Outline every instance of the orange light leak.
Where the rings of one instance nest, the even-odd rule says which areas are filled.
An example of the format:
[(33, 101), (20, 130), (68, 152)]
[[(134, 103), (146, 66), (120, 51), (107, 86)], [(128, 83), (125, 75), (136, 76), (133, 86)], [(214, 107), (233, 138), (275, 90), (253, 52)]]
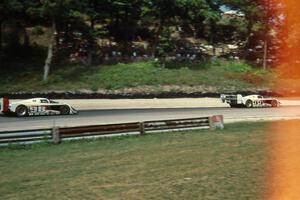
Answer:
[[(268, 153), (266, 169), (266, 187), (265, 200), (300, 200), (300, 121), (293, 121), (272, 123), (268, 130), (269, 142), (267, 154)], [(279, 77), (276, 84), (277, 91), (281, 92), (285, 92), (286, 95), (291, 95), (293, 93), (299, 96), (300, 92), (300, 0), (275, 0), (279, 3), (281, 3), (281, 11), (283, 14), (285, 23), (280, 34), (281, 38), (283, 41), (281, 48), (277, 53), (280, 60), (278, 68), (278, 75)]]
[(299, 157), (300, 153), (300, 136), (298, 127), (300, 125), (298, 121), (291, 121), (287, 122), (281, 122), (273, 123), (270, 129), (269, 137), (270, 143), (268, 149), (268, 160), (266, 168), (267, 172), (267, 181), (266, 194), (265, 199), (270, 200), (296, 200), (300, 199), (300, 189), (299, 185), (300, 181), (300, 161)]

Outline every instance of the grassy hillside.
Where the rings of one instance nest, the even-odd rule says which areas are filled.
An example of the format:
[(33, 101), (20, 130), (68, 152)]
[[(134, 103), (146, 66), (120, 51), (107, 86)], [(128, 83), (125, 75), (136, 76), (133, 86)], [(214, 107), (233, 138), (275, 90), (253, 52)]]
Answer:
[[(242, 61), (237, 61), (215, 60), (215, 61), (200, 63), (169, 63), (163, 68), (156, 62), (141, 62), (101, 66), (91, 66), (75, 65), (57, 66), (53, 67), (48, 82), (44, 84), (41, 80), (42, 76), (42, 66), (37, 60), (32, 66), (24, 67), (22, 72), (16, 70), (0, 75), (0, 92), (31, 91), (54, 90), (81, 90), (85, 89), (93, 91), (104, 90), (121, 90), (127, 88), (138, 88), (133, 91), (150, 92), (159, 92), (163, 90), (178, 91), (190, 90), (199, 92), (204, 91), (214, 92), (219, 91), (226, 91), (245, 90), (268, 87), (273, 76), (271, 72), (266, 72), (256, 68), (253, 68), (248, 64)], [(40, 68), (36, 67), (40, 64)]]
[(73, 142), (67, 142), (57, 146), (48, 144), (14, 149), (0, 149), (0, 191), (2, 199), (42, 199), (46, 200), (65, 199), (177, 199), (221, 199), (226, 200), (261, 199), (264, 188), (265, 145), (267, 140), (266, 138), (265, 123), (241, 123), (237, 124), (226, 125), (226, 130), (213, 132), (207, 130), (174, 133), (152, 134), (141, 137), (137, 136)]

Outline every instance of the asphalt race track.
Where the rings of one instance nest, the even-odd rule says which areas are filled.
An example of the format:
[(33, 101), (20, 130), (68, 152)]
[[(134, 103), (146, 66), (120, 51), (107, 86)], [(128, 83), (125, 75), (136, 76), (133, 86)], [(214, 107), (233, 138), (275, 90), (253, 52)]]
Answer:
[(205, 117), (215, 115), (224, 115), (225, 123), (228, 122), (262, 120), (268, 120), (289, 119), (300, 118), (300, 106), (285, 106), (287, 107), (273, 108), (254, 108), (250, 109), (240, 108), (187, 108), (153, 109), (137, 109), (91, 110), (87, 110), (79, 111), (79, 115), (53, 116), (36, 116), (20, 118), (14, 117), (0, 116), (0, 131), (46, 128), (57, 126), (63, 127), (72, 126), (107, 124), (144, 121), (153, 120), (178, 119), (185, 118)]

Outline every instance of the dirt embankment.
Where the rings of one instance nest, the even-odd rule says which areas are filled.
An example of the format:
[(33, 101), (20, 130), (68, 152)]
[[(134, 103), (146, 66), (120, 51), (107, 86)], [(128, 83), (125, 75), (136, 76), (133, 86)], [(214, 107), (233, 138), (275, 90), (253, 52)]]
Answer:
[(96, 91), (86, 90), (62, 91), (47, 91), (25, 92), (20, 92), (0, 93), (0, 97), (4, 96), (13, 99), (24, 99), (29, 98), (42, 97), (54, 99), (141, 99), (164, 98), (189, 98), (212, 97), (219, 97), (221, 93), (232, 94), (241, 94), (245, 95), (252, 94), (259, 94), (269, 96), (283, 96), (283, 94), (274, 92), (267, 89), (246, 89), (242, 91), (238, 91), (231, 89), (224, 91), (219, 91), (216, 87), (193, 86), (163, 86), (159, 87), (145, 86), (139, 86), (132, 88), (127, 88), (116, 90), (100, 90)]

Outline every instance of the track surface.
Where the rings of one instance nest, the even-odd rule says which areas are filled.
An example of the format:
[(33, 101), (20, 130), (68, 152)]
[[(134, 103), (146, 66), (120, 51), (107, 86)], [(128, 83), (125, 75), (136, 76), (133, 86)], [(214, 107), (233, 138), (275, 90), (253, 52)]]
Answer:
[(130, 109), (108, 110), (88, 110), (80, 111), (78, 115), (54, 116), (37, 116), (20, 118), (0, 116), (0, 131), (30, 129), (47, 128), (55, 126), (65, 127), (70, 126), (77, 126), (88, 125), (105, 124), (120, 123), (153, 120), (175, 119), (201, 117), (205, 117), (215, 115), (224, 115), (225, 122), (230, 122), (252, 120), (270, 120), (283, 119), (300, 118), (300, 106), (285, 106), (287, 107), (273, 108), (254, 108), (250, 109), (238, 108), (185, 108), (159, 109)]

